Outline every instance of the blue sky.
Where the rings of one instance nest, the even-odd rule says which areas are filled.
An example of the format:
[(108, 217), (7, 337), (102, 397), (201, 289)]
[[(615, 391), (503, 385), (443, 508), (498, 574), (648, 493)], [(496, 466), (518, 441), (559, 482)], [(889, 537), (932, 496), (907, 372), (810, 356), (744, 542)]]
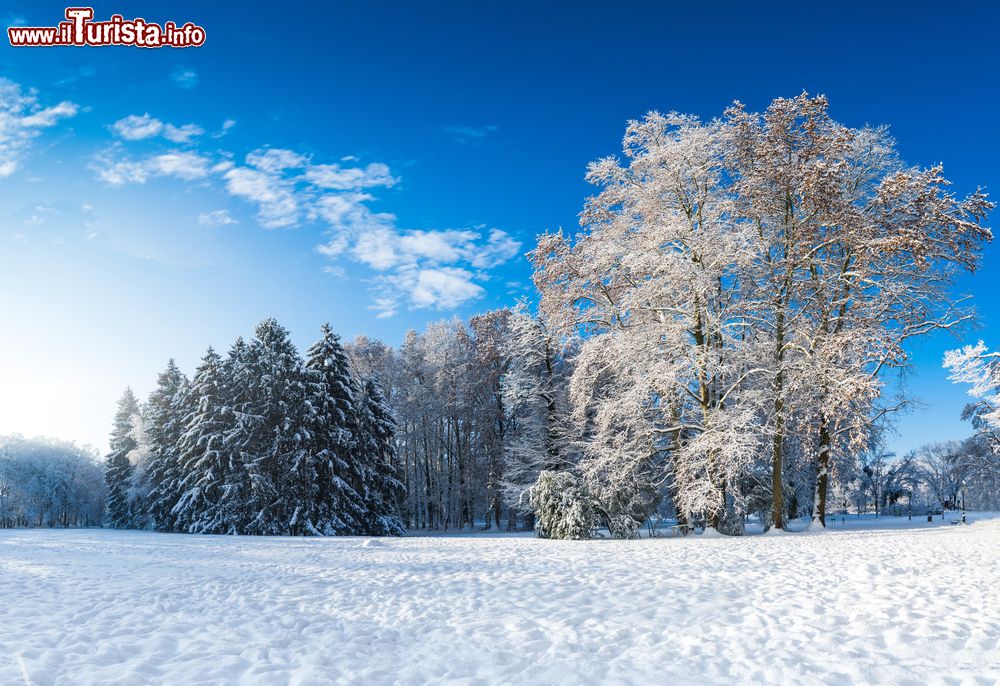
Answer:
[[(997, 188), (997, 8), (991, 3), (836, 3), (713, 4), (516, 2), (366, 3), (95, 3), (98, 20), (116, 12), (153, 21), (192, 21), (207, 29), (205, 46), (186, 50), (119, 48), (0, 49), (0, 200), (0, 433), (49, 434), (104, 446), (114, 400), (127, 383), (145, 395), (170, 355), (190, 372), (208, 344), (223, 348), (265, 316), (277, 316), (304, 348), (327, 319), (347, 338), (363, 333), (397, 344), (408, 328), (511, 303), (526, 291), (530, 276), (523, 254), (542, 230), (573, 227), (589, 189), (582, 179), (588, 161), (617, 152), (626, 121), (655, 108), (715, 117), (735, 98), (755, 109), (805, 90), (827, 94), (835, 117), (848, 124), (889, 123), (905, 160), (922, 166), (942, 161), (958, 193)], [(958, 417), (965, 395), (940, 369), (941, 353), (956, 342), (942, 335), (917, 345), (908, 385), (928, 406), (899, 420), (898, 450), (969, 433)], [(985, 327), (968, 335), (995, 344), (997, 256), (990, 248), (981, 272), (960, 285), (975, 295)], [(37, 2), (5, 3), (0, 22), (54, 26), (66, 6)]]

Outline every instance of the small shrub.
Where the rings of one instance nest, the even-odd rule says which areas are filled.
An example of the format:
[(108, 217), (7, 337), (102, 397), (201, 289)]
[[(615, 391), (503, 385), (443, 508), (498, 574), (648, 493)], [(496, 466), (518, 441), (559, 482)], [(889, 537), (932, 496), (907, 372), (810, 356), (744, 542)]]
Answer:
[(634, 518), (629, 515), (618, 515), (611, 517), (608, 521), (608, 528), (613, 538), (620, 539), (635, 539), (639, 537), (639, 524)]
[(539, 537), (557, 539), (588, 539), (592, 537), (595, 518), (595, 513), (591, 498), (585, 486), (581, 480), (569, 472), (542, 471), (536, 482), (529, 490), (529, 501), (536, 518), (535, 529)]

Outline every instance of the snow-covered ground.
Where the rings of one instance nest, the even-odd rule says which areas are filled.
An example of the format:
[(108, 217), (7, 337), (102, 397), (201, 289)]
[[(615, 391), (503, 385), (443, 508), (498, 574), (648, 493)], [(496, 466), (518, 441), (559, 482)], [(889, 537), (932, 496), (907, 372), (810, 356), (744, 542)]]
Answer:
[(581, 542), (542, 541), (526, 536), (481, 536), (314, 539), (209, 537), (140, 532), (40, 530), (0, 531), (0, 684), (325, 684), (330, 683), (601, 684), (994, 684), (1000, 680), (1000, 520), (983, 520), (964, 528), (902, 519), (844, 525), (822, 534)]

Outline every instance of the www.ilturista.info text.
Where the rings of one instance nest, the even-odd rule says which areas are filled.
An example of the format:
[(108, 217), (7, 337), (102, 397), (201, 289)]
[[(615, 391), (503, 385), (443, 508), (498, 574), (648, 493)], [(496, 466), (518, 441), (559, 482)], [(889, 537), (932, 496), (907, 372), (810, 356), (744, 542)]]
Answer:
[(189, 22), (179, 26), (170, 20), (161, 25), (138, 18), (127, 20), (121, 15), (113, 14), (108, 21), (93, 21), (93, 9), (88, 7), (66, 8), (65, 15), (67, 21), (60, 22), (57, 26), (43, 27), (8, 27), (8, 35), (11, 45), (15, 47), (84, 46), (106, 46), (119, 45), (152, 48), (169, 47), (180, 48), (201, 46), (205, 41), (206, 29)]

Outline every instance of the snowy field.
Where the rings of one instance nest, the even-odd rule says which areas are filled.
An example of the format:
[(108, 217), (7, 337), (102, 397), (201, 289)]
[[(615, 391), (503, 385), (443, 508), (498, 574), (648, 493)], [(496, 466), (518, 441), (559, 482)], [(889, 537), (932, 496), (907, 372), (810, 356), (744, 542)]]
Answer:
[(985, 685), (1000, 681), (1000, 520), (984, 520), (965, 527), (902, 520), (880, 520), (877, 530), (860, 530), (863, 522), (826, 532), (733, 538), (566, 542), (496, 535), (362, 539), (235, 538), (92, 530), (0, 530), (0, 684), (492, 684), (818, 684)]

